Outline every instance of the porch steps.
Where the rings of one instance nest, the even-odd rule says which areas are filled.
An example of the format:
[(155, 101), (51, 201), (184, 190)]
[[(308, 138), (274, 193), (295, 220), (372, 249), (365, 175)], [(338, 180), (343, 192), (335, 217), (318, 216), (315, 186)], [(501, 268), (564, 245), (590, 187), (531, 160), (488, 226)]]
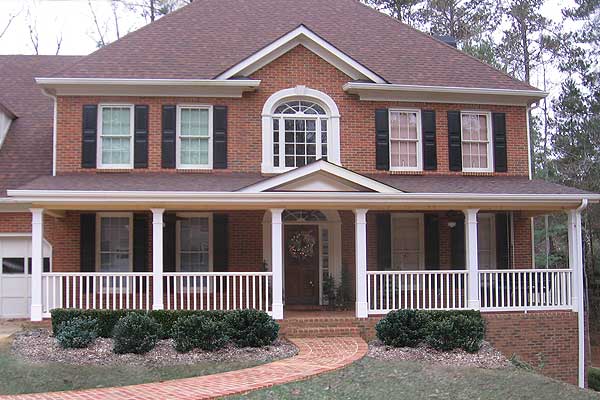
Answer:
[(285, 337), (309, 338), (332, 337), (351, 337), (362, 336), (363, 330), (360, 325), (360, 321), (353, 317), (297, 317), (285, 318), (278, 322), (280, 326), (280, 336)]

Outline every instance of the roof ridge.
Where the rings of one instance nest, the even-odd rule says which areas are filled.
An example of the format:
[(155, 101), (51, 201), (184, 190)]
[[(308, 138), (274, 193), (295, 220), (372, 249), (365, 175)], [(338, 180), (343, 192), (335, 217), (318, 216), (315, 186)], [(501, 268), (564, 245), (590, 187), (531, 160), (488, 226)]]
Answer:
[(384, 17), (386, 17), (408, 28), (429, 39), (434, 41), (439, 44), (445, 46), (462, 55), (474, 60), (490, 69), (495, 72), (502, 74), (512, 80), (517, 82), (526, 84), (535, 90), (541, 91), (540, 89), (532, 85), (528, 82), (523, 81), (517, 78), (512, 76), (506, 72), (496, 68), (489, 64), (469, 54), (464, 52), (456, 47), (447, 44), (433, 37), (432, 35), (418, 29), (409, 24), (403, 22), (398, 19), (373, 8), (363, 3), (359, 0), (350, 0), (366, 8), (372, 12), (374, 12)]

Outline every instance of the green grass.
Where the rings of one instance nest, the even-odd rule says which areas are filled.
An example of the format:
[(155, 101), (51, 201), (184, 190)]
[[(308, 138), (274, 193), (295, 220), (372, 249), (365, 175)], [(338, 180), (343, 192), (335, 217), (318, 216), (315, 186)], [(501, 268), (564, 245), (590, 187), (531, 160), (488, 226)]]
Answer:
[(396, 399), (436, 399), (471, 400), (475, 399), (496, 400), (525, 399), (532, 400), (567, 399), (571, 400), (600, 399), (600, 395), (594, 392), (581, 390), (574, 386), (566, 384), (520, 369), (489, 370), (473, 368), (436, 367), (423, 363), (400, 361), (382, 361), (367, 357), (341, 370), (322, 375), (308, 380), (278, 386), (227, 399), (259, 399), (263, 400), (308, 399), (314, 400), (325, 399), (358, 399), (362, 400), (377, 399), (391, 400)]
[(0, 395), (45, 392), (116, 386), (120, 386), (212, 374), (254, 366), (261, 363), (255, 362), (241, 362), (237, 363), (229, 362), (218, 363), (212, 362), (205, 362), (192, 365), (182, 365), (156, 368), (136, 366), (83, 366), (47, 363), (48, 364), (34, 364), (22, 361), (14, 357), (10, 351), (10, 342), (5, 341), (0, 344)]

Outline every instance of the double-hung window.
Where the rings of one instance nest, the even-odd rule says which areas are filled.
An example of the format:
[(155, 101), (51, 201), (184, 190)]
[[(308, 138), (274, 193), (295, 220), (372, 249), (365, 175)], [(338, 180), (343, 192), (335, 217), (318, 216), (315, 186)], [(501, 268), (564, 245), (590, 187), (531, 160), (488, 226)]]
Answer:
[(98, 156), (100, 168), (133, 168), (133, 141), (134, 119), (133, 105), (100, 105), (100, 109), (98, 115), (99, 137)]
[(402, 271), (424, 270), (424, 218), (423, 214), (417, 213), (393, 213), (391, 221), (392, 269)]
[(178, 250), (177, 269), (181, 272), (209, 272), (211, 269), (211, 254), (210, 250), (211, 242), (211, 219), (209, 214), (180, 214), (178, 217)]
[(127, 213), (112, 213), (110, 214), (98, 214), (97, 221), (97, 269), (101, 272), (129, 272), (132, 268), (132, 215)]
[(492, 157), (491, 128), (491, 117), (490, 113), (480, 112), (461, 112), (462, 152), (462, 161), (463, 171), (470, 172), (491, 172), (493, 167)]
[(480, 214), (478, 216), (478, 265), (480, 270), (495, 269), (496, 267), (496, 253), (495, 244), (496, 240), (495, 223), (495, 219), (493, 214)]
[(177, 167), (183, 169), (212, 169), (212, 107), (208, 106), (178, 106), (177, 143)]
[(422, 161), (421, 118), (420, 111), (416, 110), (390, 110), (389, 114), (390, 132), (390, 169), (400, 171), (409, 171), (413, 170), (417, 171), (422, 169)]

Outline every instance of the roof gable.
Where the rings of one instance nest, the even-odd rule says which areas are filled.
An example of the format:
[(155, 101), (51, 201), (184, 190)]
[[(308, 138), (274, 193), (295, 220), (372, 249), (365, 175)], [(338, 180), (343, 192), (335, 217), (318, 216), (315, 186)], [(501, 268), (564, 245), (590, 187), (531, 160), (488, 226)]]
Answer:
[(134, 32), (82, 59), (55, 76), (62, 77), (177, 79), (212, 79), (221, 76), (302, 25), (343, 54), (389, 83), (407, 85), (502, 88), (507, 89), (533, 89), (530, 85), (519, 81), (413, 28), (368, 7), (355, 0), (305, 0), (301, 2), (294, 0), (206, 0), (194, 2)]

